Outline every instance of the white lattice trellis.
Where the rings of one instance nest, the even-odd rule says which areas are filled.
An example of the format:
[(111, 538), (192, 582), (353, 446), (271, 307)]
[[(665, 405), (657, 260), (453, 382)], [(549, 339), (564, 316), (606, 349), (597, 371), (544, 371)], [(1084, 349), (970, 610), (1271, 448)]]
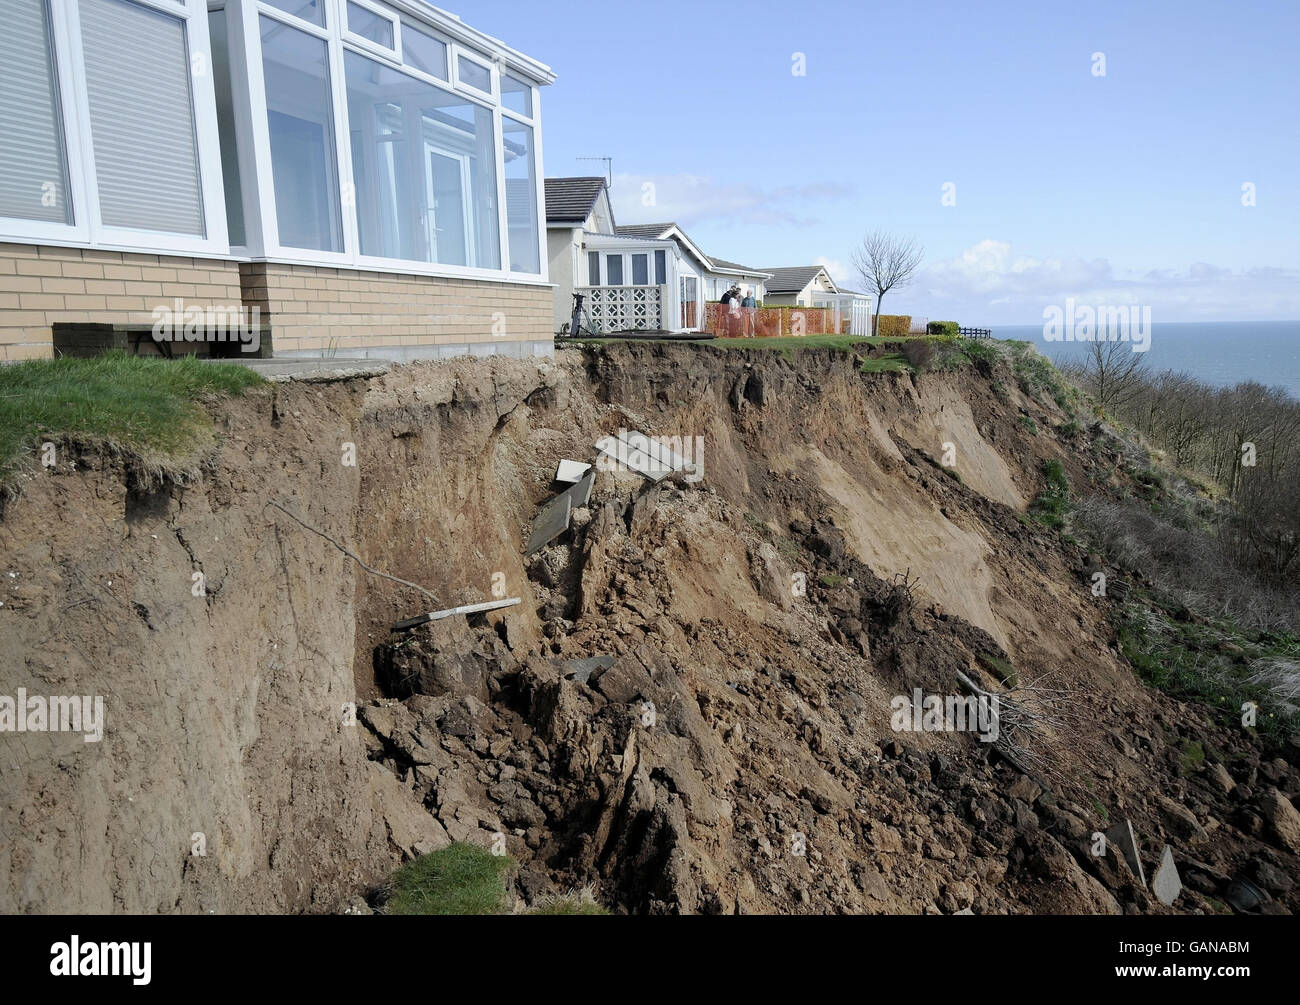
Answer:
[(587, 295), (587, 306), (592, 323), (602, 331), (612, 332), (629, 330), (642, 331), (663, 331), (663, 312), (664, 286), (608, 286), (582, 288), (578, 291)]

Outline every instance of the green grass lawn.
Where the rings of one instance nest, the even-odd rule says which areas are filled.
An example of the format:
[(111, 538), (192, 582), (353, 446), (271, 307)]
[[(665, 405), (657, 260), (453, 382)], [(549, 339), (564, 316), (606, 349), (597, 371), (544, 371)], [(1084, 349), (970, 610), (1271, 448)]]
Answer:
[(385, 906), (385, 913), (397, 915), (487, 915), (504, 913), (508, 908), (506, 879), (515, 862), (508, 856), (497, 856), (482, 848), (462, 842), (419, 857), (398, 869), (391, 879), (392, 894)]
[(96, 357), (28, 361), (0, 367), (0, 480), (11, 476), (24, 455), (42, 440), (66, 436), (128, 449), (159, 465), (186, 457), (211, 437), (212, 421), (196, 399), (203, 394), (237, 395), (263, 380), (244, 366), (201, 362), (191, 357), (172, 360), (135, 357), (119, 351)]

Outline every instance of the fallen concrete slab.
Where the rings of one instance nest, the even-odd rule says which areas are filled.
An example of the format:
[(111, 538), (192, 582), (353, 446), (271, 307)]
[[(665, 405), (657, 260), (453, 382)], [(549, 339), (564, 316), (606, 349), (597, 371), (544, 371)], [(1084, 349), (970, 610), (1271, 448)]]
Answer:
[(1166, 845), (1163, 850), (1160, 863), (1153, 877), (1152, 884), (1152, 891), (1160, 902), (1166, 906), (1171, 906), (1181, 893), (1182, 889), (1182, 883), (1175, 864), (1171, 846)]
[(591, 468), (592, 464), (565, 459), (562, 459), (559, 463), (555, 479), (556, 481), (571, 484), (577, 483)]
[(597, 670), (605, 670), (610, 668), (616, 663), (616, 658), (610, 654), (572, 660), (563, 663), (562, 669), (564, 676), (581, 684), (586, 684)]
[(1141, 861), (1136, 837), (1129, 819), (1125, 818), (1114, 825), (1105, 832), (1106, 840), (1117, 848), (1132, 872), (1136, 876), (1143, 887), (1147, 886), (1144, 871)]
[(641, 432), (621, 430), (617, 435), (603, 437), (594, 444), (599, 452), (619, 466), (639, 473), (654, 482), (659, 482), (675, 471), (694, 471), (694, 464), (677, 454), (668, 446)]
[(572, 510), (586, 506), (590, 499), (595, 479), (595, 472), (589, 469), (579, 481), (544, 504), (534, 519), (525, 554), (530, 556), (540, 550), (568, 529)]
[(516, 597), (506, 599), (463, 606), (431, 612), (398, 622), (393, 627), (393, 631), (403, 631), (430, 622), (444, 619), (457, 615), (469, 615), (514, 606), (521, 604), (521, 598)]

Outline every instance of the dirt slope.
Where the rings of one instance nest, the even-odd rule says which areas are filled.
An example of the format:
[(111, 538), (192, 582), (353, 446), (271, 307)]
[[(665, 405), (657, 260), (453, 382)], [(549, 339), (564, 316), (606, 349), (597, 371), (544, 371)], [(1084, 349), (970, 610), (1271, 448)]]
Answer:
[[(104, 694), (109, 728), (99, 745), (66, 735), (0, 734), (0, 910), (337, 911), (373, 886), (401, 857), (460, 838), (488, 844), (500, 832), (517, 860), (523, 898), (593, 882), (604, 902), (633, 912), (1163, 910), (1116, 859), (1089, 855), (1089, 836), (1125, 815), (1133, 818), (1149, 869), (1167, 840), (1189, 886), (1173, 910), (1211, 910), (1238, 869), (1296, 874), (1288, 811), (1300, 785), (1293, 763), (1262, 758), (1241, 735), (1138, 685), (1116, 652), (1104, 605), (1088, 593), (1082, 556), (1019, 515), (1040, 487), (1040, 461), (1059, 456), (1082, 490), (1093, 456), (1021, 423), (1022, 409), (1046, 429), (1064, 416), (978, 374), (860, 374), (848, 357), (635, 344), (530, 363), (497, 359), (404, 367), (375, 380), (270, 388), (218, 407), (221, 444), (192, 485), (140, 486), (125, 461), (87, 457), (33, 477), (0, 522), (0, 693)], [(958, 694), (958, 670), (996, 688), (988, 667), (1009, 665), (1025, 680), (1051, 670), (1078, 692), (1072, 725), (1043, 739), (1052, 777), (1026, 778), (969, 734), (893, 733), (889, 699), (913, 690)], [(521, 545), (561, 457), (591, 460), (594, 439), (621, 428), (703, 439), (703, 480), (650, 486), (632, 472), (602, 472), (572, 531), (527, 563)], [(525, 602), (502, 617), (444, 622), (394, 640), (387, 627), (418, 610), (488, 599), (495, 573)], [(1231, 752), (1232, 795), (1209, 769), (1184, 775), (1178, 745), (1196, 739)], [(438, 598), (365, 574), (321, 533), (388, 574), (423, 585)], [(566, 678), (565, 661), (599, 654), (615, 659), (584, 682)], [(1275, 908), (1295, 907), (1292, 892), (1274, 881)], [(935, 466), (951, 444), (959, 479)], [(206, 576), (206, 597), (192, 595), (194, 572)], [(191, 854), (196, 831), (206, 836), (206, 856)]]

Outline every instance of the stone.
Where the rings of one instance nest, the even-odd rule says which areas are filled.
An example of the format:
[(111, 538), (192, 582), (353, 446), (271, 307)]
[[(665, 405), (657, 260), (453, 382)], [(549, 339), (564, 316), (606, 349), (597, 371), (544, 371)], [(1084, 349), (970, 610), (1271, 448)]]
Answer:
[(615, 664), (616, 658), (610, 655), (603, 655), (593, 657), (571, 660), (564, 663), (562, 669), (563, 675), (579, 684), (587, 684), (596, 671), (609, 669)]
[(1287, 796), (1275, 788), (1269, 788), (1260, 799), (1260, 809), (1273, 834), (1283, 846), (1300, 855), (1300, 814)]
[(1132, 872), (1138, 879), (1141, 885), (1145, 888), (1146, 884), (1145, 873), (1141, 861), (1136, 837), (1129, 819), (1125, 818), (1114, 825), (1105, 832), (1106, 841), (1117, 848)]
[(1186, 840), (1197, 840), (1207, 838), (1207, 833), (1190, 810), (1176, 801), (1164, 795), (1157, 795), (1157, 806), (1161, 819), (1168, 830), (1177, 837)]
[(1032, 805), (1042, 792), (1042, 788), (1026, 775), (1020, 775), (1007, 791), (1011, 797), (1022, 800), (1026, 805)]
[(1214, 763), (1209, 767), (1207, 774), (1213, 783), (1225, 794), (1230, 793), (1237, 785), (1227, 770), (1222, 764)]
[(1166, 844), (1162, 852), (1160, 863), (1152, 879), (1152, 891), (1160, 902), (1166, 906), (1171, 906), (1182, 892), (1182, 883), (1174, 859), (1172, 848)]

